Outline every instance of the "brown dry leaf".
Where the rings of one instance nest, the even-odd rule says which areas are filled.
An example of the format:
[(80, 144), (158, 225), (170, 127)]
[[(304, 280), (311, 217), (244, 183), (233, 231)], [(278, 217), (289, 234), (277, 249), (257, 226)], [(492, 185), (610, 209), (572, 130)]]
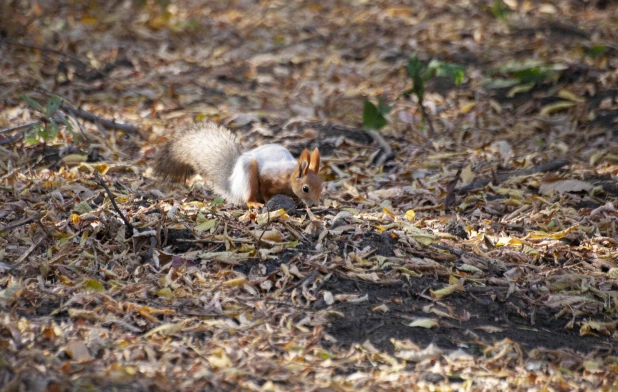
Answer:
[(542, 194), (547, 194), (553, 191), (560, 193), (590, 191), (594, 188), (594, 185), (584, 181), (571, 179), (569, 180), (565, 180), (550, 182), (544, 182), (540, 184), (539, 191)]
[[(0, 59), (0, 380), (15, 390), (291, 390), (461, 389), (470, 390), (611, 390), (618, 381), (618, 369), (612, 349), (618, 334), (612, 317), (618, 306), (616, 290), (618, 139), (614, 137), (618, 115), (615, 37), (618, 3), (609, 1), (492, 1), (488, 3), (416, 1), (413, 7), (371, 1), (291, 2), (125, 2), (119, 7), (103, 2), (0, 2), (0, 28), (4, 37)], [(243, 150), (271, 143), (282, 144), (295, 156), (305, 149), (319, 148), (323, 192), (318, 206), (265, 213), (219, 198), (205, 172), (177, 184), (152, 175), (155, 158), (186, 124), (207, 120), (231, 127)], [(393, 107), (378, 134), (362, 129), (365, 100), (380, 105)], [(427, 67), (422, 107), (413, 91), (408, 66), (412, 53)], [(446, 353), (433, 344), (423, 350), (411, 342), (427, 341), (428, 336), (458, 347)], [(464, 83), (456, 84), (448, 74), (459, 69), (444, 62), (462, 65)], [(404, 326), (424, 316), (432, 330)], [(211, 145), (205, 143), (192, 161), (206, 159)], [(44, 128), (56, 124), (58, 137), (47, 137)], [(108, 190), (94, 176), (100, 173)]]
[(88, 349), (84, 343), (80, 341), (71, 341), (66, 344), (65, 350), (68, 356), (77, 361), (81, 362), (85, 361), (89, 361), (93, 359), (88, 350)]

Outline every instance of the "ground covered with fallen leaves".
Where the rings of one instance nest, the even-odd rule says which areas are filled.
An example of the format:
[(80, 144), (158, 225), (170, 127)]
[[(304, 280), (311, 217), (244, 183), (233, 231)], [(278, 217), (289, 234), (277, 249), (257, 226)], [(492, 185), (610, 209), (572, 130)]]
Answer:
[[(618, 223), (618, 5), (611, 1), (550, 0), (545, 2), (387, 1), (135, 2), (4, 1), (0, 3), (0, 364), (0, 391), (387, 390), (609, 390), (617, 384)], [(321, 205), (311, 209), (250, 211), (217, 198), (199, 177), (176, 186), (152, 177), (150, 166), (169, 129), (199, 120), (211, 120), (233, 128), (247, 148), (276, 141), (297, 154), (305, 147), (320, 147), (324, 188)], [(463, 66), (466, 74), (461, 86), (440, 75), (427, 81), (424, 104), (430, 119), (424, 121), (417, 100), (402, 94), (412, 86), (405, 67), (414, 53), (424, 64), (434, 59)], [(380, 133), (393, 153), (383, 165), (374, 164), (384, 150), (363, 127), (363, 102), (381, 100), (392, 108)], [(73, 127), (73, 134), (60, 124), (57, 136), (33, 144), (32, 124), (43, 118), (34, 101)]]

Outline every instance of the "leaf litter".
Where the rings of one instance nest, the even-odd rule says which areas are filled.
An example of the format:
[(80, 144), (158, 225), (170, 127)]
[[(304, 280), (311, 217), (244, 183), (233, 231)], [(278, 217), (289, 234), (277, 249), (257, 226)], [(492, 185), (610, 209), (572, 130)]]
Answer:
[[(58, 100), (49, 108), (37, 104), (53, 93), (84, 111), (140, 128), (135, 132), (112, 129), (114, 123), (67, 116), (84, 134), (61, 132), (44, 146), (12, 141), (10, 131), (0, 134), (0, 367), (1, 390), (403, 390), (413, 385), (420, 390), (609, 389), (616, 381), (617, 245), (616, 237), (617, 147), (613, 134), (618, 116), (615, 4), (562, 1), (544, 4), (505, 2), (485, 4), (419, 2), (412, 6), (366, 3), (290, 2), (283, 4), (206, 5), (188, 1), (168, 4), (63, 6), (50, 2), (23, 9), (9, 6), (0, 26), (8, 39), (2, 40), (0, 125), (6, 129), (38, 120), (32, 106), (58, 114)], [(325, 193), (319, 208), (254, 212), (227, 205), (197, 179), (175, 186), (152, 177), (149, 166), (168, 129), (202, 118), (220, 122), (234, 129), (247, 147), (277, 141), (297, 154), (306, 146), (319, 147), (324, 159)], [(464, 65), (461, 87), (438, 77), (427, 83), (424, 102), (436, 132), (431, 135), (415, 102), (399, 98), (408, 87), (400, 77), (413, 53), (426, 64), (434, 60)], [(395, 155), (378, 168), (372, 156), (380, 151), (362, 127), (365, 100), (385, 105), (383, 134)], [(100, 185), (94, 174), (99, 172), (110, 192)]]

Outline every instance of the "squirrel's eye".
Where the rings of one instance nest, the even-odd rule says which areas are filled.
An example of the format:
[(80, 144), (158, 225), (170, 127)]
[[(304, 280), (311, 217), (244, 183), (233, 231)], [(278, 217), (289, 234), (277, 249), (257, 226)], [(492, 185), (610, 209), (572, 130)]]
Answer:
[(309, 187), (308, 185), (304, 185), (302, 189), (304, 191), (302, 192), (308, 193), (309, 191)]

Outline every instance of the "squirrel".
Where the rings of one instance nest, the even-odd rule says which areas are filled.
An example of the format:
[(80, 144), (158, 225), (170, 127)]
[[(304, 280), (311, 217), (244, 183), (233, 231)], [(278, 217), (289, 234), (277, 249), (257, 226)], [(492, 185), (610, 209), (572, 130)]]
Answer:
[(269, 144), (244, 152), (233, 133), (228, 129), (211, 122), (200, 122), (174, 133), (173, 138), (165, 144), (156, 156), (153, 167), (154, 173), (160, 177), (174, 181), (181, 181), (197, 173), (211, 181), (215, 192), (234, 204), (245, 204), (250, 208), (260, 208), (274, 195), (281, 194), (302, 200), (309, 208), (319, 202), (322, 186), (318, 173), (320, 162), (320, 153), (316, 147), (311, 153), (305, 148), (297, 161), (286, 148), (278, 144)]

